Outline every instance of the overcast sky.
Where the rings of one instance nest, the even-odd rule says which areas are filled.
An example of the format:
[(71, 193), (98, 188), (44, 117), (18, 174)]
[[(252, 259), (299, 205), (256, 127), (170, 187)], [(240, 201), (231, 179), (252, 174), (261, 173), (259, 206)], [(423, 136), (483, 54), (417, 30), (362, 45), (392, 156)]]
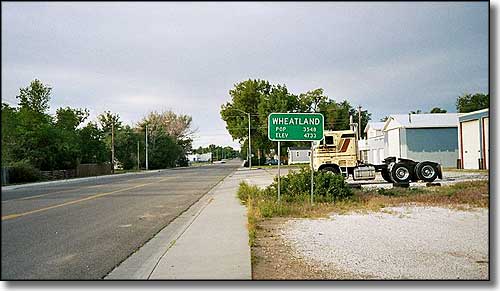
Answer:
[(51, 112), (61, 106), (84, 107), (91, 109), (91, 120), (106, 109), (118, 113), (126, 123), (133, 124), (151, 110), (171, 109), (178, 113), (191, 115), (198, 132), (194, 143), (195, 147), (212, 143), (240, 147), (228, 134), (219, 114), (220, 105), (230, 100), (228, 92), (235, 83), (251, 78), (258, 78), (285, 85), (296, 94), (321, 87), (330, 98), (337, 100), (347, 99), (353, 106), (361, 105), (370, 112), (375, 121), (386, 115), (420, 109), (427, 111), (436, 106), (455, 112), (455, 98), (463, 93), (488, 92), (488, 3), (393, 3), (299, 3), (64, 3), (34, 3), (2, 2), (2, 100), (15, 105), (19, 88), (27, 86), (32, 79), (37, 78), (53, 87)]

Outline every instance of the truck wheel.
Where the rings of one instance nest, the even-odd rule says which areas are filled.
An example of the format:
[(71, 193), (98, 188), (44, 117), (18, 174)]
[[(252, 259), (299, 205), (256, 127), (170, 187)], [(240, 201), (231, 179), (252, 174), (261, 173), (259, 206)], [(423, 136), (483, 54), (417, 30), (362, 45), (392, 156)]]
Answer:
[(438, 171), (433, 163), (427, 162), (419, 162), (415, 168), (416, 174), (418, 178), (426, 182), (432, 182), (436, 179), (438, 175)]
[(388, 170), (386, 169), (385, 169), (381, 171), (382, 178), (386, 181), (391, 183), (394, 181), (392, 181)]
[(393, 183), (409, 183), (411, 178), (411, 171), (409, 166), (405, 164), (399, 163), (397, 163), (392, 166), (390, 172)]
[(337, 168), (328, 166), (323, 168), (322, 167), (322, 171), (327, 172), (329, 172), (336, 175), (339, 174), (340, 174), (340, 172)]

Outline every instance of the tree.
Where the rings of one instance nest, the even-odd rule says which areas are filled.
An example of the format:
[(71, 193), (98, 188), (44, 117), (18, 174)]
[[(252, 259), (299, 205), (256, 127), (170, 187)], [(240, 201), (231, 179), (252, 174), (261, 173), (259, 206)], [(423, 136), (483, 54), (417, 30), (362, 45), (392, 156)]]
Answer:
[(164, 168), (175, 167), (178, 161), (181, 157), (182, 150), (181, 146), (177, 144), (176, 140), (163, 131), (161, 129), (157, 134), (154, 143), (151, 144), (150, 151), (149, 165), (151, 169), (160, 169)]
[[(229, 91), (232, 100), (221, 106), (221, 117), (226, 123), (226, 128), (232, 137), (239, 140), (242, 145), (241, 150), (241, 156), (246, 156), (248, 145), (248, 117), (244, 112), (251, 113), (251, 137), (253, 154), (260, 150), (264, 153), (269, 153), (271, 149), (275, 148), (275, 144), (267, 138), (267, 116), (273, 112), (321, 112), (325, 118), (325, 129), (334, 130), (349, 129), (349, 115), (358, 116), (357, 110), (346, 101), (338, 103), (324, 95), (323, 89), (319, 88), (297, 95), (290, 93), (285, 85), (272, 85), (268, 82), (263, 80), (247, 80), (234, 85), (233, 89)], [(371, 114), (363, 110), (361, 126), (366, 126)], [(283, 147), (303, 145), (307, 143), (295, 142), (281, 142)]]
[(173, 139), (180, 150), (174, 160), (173, 166), (177, 164), (186, 166), (187, 162), (186, 154), (191, 151), (192, 143), (192, 135), (197, 131), (192, 128), (192, 117), (188, 115), (177, 114), (170, 110), (159, 113), (155, 111), (151, 112), (138, 123), (138, 128), (143, 132), (145, 132), (146, 123), (148, 126), (148, 136), (151, 144), (155, 145), (158, 138), (162, 137), (164, 143), (165, 141), (164, 135), (166, 135)]
[(488, 108), (489, 108), (489, 94), (488, 94), (477, 93), (472, 95), (470, 94), (465, 94), (457, 98), (456, 105), (457, 111), (460, 113), (465, 113), (483, 109)]
[(318, 112), (319, 110), (319, 105), (327, 103), (328, 97), (324, 95), (324, 92), (322, 88), (318, 88), (299, 95), (298, 99), (300, 103), (300, 112)]
[(122, 125), (119, 114), (115, 114), (110, 111), (106, 111), (102, 113), (97, 117), (97, 118), (102, 130), (105, 134), (111, 134), (112, 127), (114, 127), (114, 131), (115, 130), (119, 129)]
[(37, 168), (43, 170), (51, 170), (56, 167), (57, 143), (59, 138), (53, 124), (53, 119), (48, 113), (51, 89), (35, 78), (28, 87), (20, 89), (20, 93), (16, 97), (19, 101), (19, 110), (17, 116), (17, 125), (15, 130), (16, 142), (14, 148), (11, 148), (12, 157), (17, 161), (25, 160)]
[(447, 110), (439, 108), (440, 107), (435, 107), (431, 109), (430, 113), (446, 113), (447, 111)]
[(419, 114), (423, 113), (422, 110), (419, 109), (415, 111), (410, 111), (411, 114)]
[(2, 103), (1, 114), (1, 126), (2, 142), (1, 146), (2, 154), (2, 165), (6, 165), (17, 160), (14, 154), (14, 150), (19, 140), (17, 133), (19, 124), (18, 117), (19, 119), (17, 108), (12, 107), (6, 103)]
[(15, 97), (20, 100), (19, 104), (22, 109), (26, 109), (42, 114), (46, 112), (49, 108), (50, 95), (52, 88), (44, 85), (40, 80), (36, 79), (31, 82), (29, 86), (25, 88), (21, 88), (18, 96)]
[(73, 109), (69, 107), (64, 108), (59, 108), (56, 112), (56, 126), (68, 130), (75, 131), (78, 126), (88, 118), (89, 114), (89, 109)]
[(104, 133), (99, 128), (95, 122), (90, 122), (80, 130), (78, 134), (79, 138), (79, 147), (81, 155), (80, 158), (82, 163), (101, 163), (109, 161), (109, 157), (108, 150), (106, 144), (104, 140)]
[(56, 111), (55, 122), (55, 131), (57, 139), (55, 143), (57, 155), (56, 156), (56, 168), (61, 169), (69, 169), (74, 168), (79, 164), (81, 159), (80, 146), (81, 139), (80, 141), (77, 128), (89, 115), (89, 111), (86, 109), (73, 109), (69, 107), (60, 108)]
[(120, 130), (116, 132), (115, 139), (115, 156), (117, 160), (121, 162), (124, 169), (132, 169), (137, 167), (137, 142), (142, 142), (142, 134), (128, 125), (124, 125)]
[(138, 123), (140, 128), (145, 127), (146, 122), (148, 125), (148, 129), (153, 136), (160, 130), (165, 132), (165, 133), (178, 140), (185, 139), (189, 139), (197, 131), (192, 128), (192, 117), (188, 115), (177, 114), (170, 110), (161, 112), (152, 111)]

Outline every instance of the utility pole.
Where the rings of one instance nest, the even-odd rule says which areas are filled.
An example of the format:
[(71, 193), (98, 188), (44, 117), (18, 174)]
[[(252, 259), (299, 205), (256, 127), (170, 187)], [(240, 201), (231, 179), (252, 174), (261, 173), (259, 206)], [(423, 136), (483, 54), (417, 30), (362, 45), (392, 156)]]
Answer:
[(140, 155), (139, 148), (139, 141), (137, 141), (137, 170), (141, 169), (140, 168), (140, 160), (139, 153)]
[(145, 132), (145, 160), (146, 170), (148, 170), (148, 126), (146, 123)]
[(112, 118), (111, 131), (111, 147), (112, 163), (112, 173), (114, 173), (114, 160), (115, 162), (114, 153), (114, 121)]
[(250, 113), (246, 113), (248, 114), (248, 133), (249, 141), (248, 148), (249, 164), (249, 169), (251, 169), (251, 138), (251, 128), (250, 117)]
[(361, 108), (363, 107), (359, 106), (358, 107), (358, 139), (361, 139)]

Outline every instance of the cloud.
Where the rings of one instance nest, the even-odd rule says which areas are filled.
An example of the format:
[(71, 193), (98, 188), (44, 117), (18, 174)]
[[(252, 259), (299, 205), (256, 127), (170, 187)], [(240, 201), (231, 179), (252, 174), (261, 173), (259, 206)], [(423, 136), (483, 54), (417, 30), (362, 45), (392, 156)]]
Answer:
[(228, 93), (235, 83), (251, 78), (259, 78), (286, 85), (296, 94), (321, 86), (332, 99), (348, 99), (353, 105), (361, 105), (372, 113), (375, 120), (389, 114), (419, 109), (428, 110), (436, 105), (453, 112), (455, 97), (465, 92), (488, 91), (488, 3), (449, 2), (421, 3), (349, 3), (345, 2), (315, 3), (275, 3), (271, 2), (211, 3), (32, 3), (2, 2), (2, 95), (4, 99), (13, 100), (20, 87), (25, 87), (35, 76), (53, 87), (52, 107), (65, 106), (88, 107), (94, 116), (105, 110), (115, 110), (127, 122), (136, 122), (151, 110), (171, 109), (177, 112), (191, 115), (199, 131), (195, 146), (213, 143), (234, 144), (219, 116), (220, 105), (230, 100)]

